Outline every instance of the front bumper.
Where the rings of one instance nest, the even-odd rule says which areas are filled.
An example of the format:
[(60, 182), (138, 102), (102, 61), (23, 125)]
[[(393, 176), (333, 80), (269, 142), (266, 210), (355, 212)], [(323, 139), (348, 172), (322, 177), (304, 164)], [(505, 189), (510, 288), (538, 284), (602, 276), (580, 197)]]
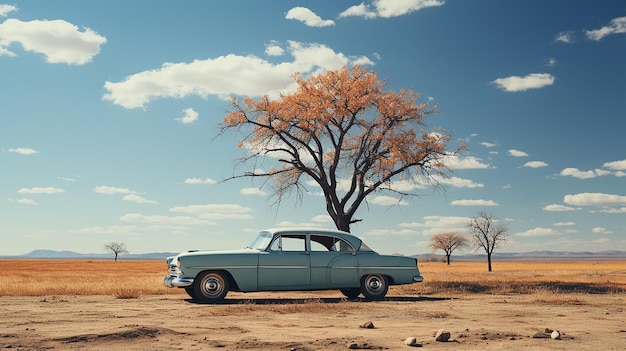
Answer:
[(192, 278), (179, 278), (175, 276), (169, 275), (165, 275), (163, 278), (163, 282), (165, 286), (172, 288), (176, 287), (181, 288), (188, 287), (193, 285), (194, 279)]
[(420, 275), (416, 275), (418, 276), (413, 276), (413, 281), (416, 282), (421, 282), (423, 281), (423, 277)]

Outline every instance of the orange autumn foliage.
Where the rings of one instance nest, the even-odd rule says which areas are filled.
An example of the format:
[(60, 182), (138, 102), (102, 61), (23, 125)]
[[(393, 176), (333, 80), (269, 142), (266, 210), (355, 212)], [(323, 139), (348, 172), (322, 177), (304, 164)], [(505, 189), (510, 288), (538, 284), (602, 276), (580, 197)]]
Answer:
[[(327, 211), (339, 229), (349, 231), (350, 224), (360, 220), (353, 218), (357, 209), (372, 192), (385, 191), (401, 196), (416, 195), (417, 182), (446, 171), (443, 160), (464, 147), (458, 147), (453, 153), (446, 149), (451, 136), (444, 130), (426, 130), (424, 119), (436, 111), (438, 107), (416, 102), (421, 96), (411, 90), (387, 91), (375, 72), (355, 66), (305, 78), (298, 74), (293, 75), (298, 89), (274, 99), (266, 95), (259, 99), (232, 99), (232, 108), (222, 122), (222, 132), (232, 129), (242, 131), (242, 140), (239, 144), (250, 152), (242, 161), (251, 161), (255, 170), (234, 177), (265, 177), (273, 179), (274, 193), (279, 201), (286, 195), (295, 190), (301, 199), (305, 181), (312, 180), (320, 186), (325, 197)], [(266, 157), (273, 158), (283, 165), (268, 172), (259, 172), (256, 161)], [(414, 184), (407, 191), (406, 183)], [(401, 182), (404, 186), (398, 187), (396, 182)]]

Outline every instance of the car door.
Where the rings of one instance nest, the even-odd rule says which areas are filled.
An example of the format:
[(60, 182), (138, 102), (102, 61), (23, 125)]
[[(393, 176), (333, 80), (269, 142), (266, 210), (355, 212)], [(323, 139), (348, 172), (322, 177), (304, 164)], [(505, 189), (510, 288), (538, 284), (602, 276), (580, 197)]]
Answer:
[(311, 272), (311, 284), (314, 289), (335, 288), (359, 287), (358, 270), (358, 259), (355, 251), (349, 243), (342, 239), (330, 236), (314, 235), (310, 235), (310, 242)]
[(306, 248), (306, 234), (280, 234), (275, 237), (267, 250), (260, 253), (259, 257), (258, 276), (258, 284), (259, 290), (277, 290), (306, 289), (310, 288), (311, 280), (310, 255)]

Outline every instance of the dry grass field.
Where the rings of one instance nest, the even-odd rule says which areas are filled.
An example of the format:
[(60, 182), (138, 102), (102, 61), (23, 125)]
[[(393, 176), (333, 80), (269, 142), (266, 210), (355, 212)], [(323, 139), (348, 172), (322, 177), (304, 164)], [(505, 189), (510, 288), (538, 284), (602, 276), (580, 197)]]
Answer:
[[(626, 262), (615, 261), (591, 262), (494, 262), (494, 272), (487, 272), (484, 262), (454, 262), (449, 266), (440, 262), (422, 262), (420, 268), (425, 279), (423, 283), (392, 287), (384, 301), (375, 302), (347, 300), (337, 291), (258, 293), (229, 293), (225, 303), (216, 305), (193, 303), (181, 289), (168, 289), (162, 285), (162, 277), (167, 271), (165, 261), (38, 260), (0, 259), (0, 348), (23, 350), (173, 350), (239, 350), (243, 349), (300, 351), (365, 349), (406, 350), (405, 339), (413, 336), (425, 350), (499, 350), (503, 349), (554, 350), (622, 350), (626, 340)], [(535, 337), (547, 328), (560, 330), (561, 336), (556, 340)], [(438, 329), (444, 329), (452, 334), (449, 342), (435, 342), (434, 337)], [(374, 329), (360, 328), (367, 321), (373, 322)]]
[[(591, 261), (569, 262), (553, 261), (555, 262), (494, 262), (494, 272), (487, 272), (485, 262), (454, 262), (449, 266), (440, 262), (422, 262), (418, 265), (425, 279), (423, 283), (404, 286), (392, 287), (389, 295), (453, 295), (473, 293), (492, 294), (540, 294), (544, 295), (570, 293), (617, 294), (626, 292), (626, 261), (609, 261), (597, 262)], [(0, 261), (0, 296), (100, 295), (111, 295), (120, 298), (134, 298), (148, 295), (181, 294), (182, 289), (168, 289), (162, 285), (162, 277), (168, 272), (164, 261), (146, 260), (121, 260), (116, 262), (111, 260), (53, 260), (5, 259)]]

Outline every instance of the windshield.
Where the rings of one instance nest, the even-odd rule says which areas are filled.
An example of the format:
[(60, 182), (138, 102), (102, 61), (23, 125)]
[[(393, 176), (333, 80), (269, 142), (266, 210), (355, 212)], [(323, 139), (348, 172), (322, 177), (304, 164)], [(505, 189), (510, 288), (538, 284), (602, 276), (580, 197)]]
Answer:
[(272, 234), (268, 232), (261, 232), (257, 237), (249, 246), (249, 248), (261, 250), (265, 250), (269, 244), (272, 238)]

